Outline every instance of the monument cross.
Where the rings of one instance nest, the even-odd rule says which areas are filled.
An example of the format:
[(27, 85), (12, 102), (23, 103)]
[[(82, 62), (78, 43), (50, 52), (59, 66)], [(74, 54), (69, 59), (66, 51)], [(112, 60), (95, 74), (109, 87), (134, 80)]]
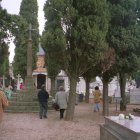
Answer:
[(31, 39), (32, 31), (37, 29), (32, 29), (32, 25), (30, 23), (29, 25), (29, 29), (28, 27), (29, 35), (28, 43), (27, 52), (27, 76), (32, 76), (32, 56), (33, 58), (32, 53), (32, 37)]

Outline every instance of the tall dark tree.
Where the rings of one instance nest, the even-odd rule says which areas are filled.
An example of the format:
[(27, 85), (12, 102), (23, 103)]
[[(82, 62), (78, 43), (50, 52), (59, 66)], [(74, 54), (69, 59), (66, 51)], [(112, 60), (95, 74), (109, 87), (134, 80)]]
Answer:
[[(54, 90), (56, 90), (55, 83), (55, 79), (58, 74), (62, 68), (63, 54), (62, 56), (61, 48), (63, 45), (61, 40), (62, 40), (61, 36), (59, 35), (61, 34), (58, 29), (53, 28), (55, 29), (51, 29), (51, 27), (47, 29), (43, 34), (42, 40), (42, 44), (44, 47), (46, 54), (46, 58), (45, 60), (47, 67), (48, 76), (51, 80), (51, 95), (54, 96), (56, 91)], [(49, 22), (48, 20), (47, 22)]]
[[(91, 79), (95, 78), (96, 77), (96, 75), (94, 75), (94, 73), (93, 73), (93, 68), (90, 69), (83, 74), (82, 75), (84, 79), (86, 84), (86, 92), (85, 92), (85, 103), (89, 103), (89, 95), (90, 95), (90, 91), (89, 90), (90, 89), (90, 82), (91, 82)], [(94, 76), (93, 75), (94, 75)]]
[(113, 49), (109, 47), (104, 53), (104, 55), (100, 62), (96, 67), (96, 72), (97, 70), (99, 74), (99, 72), (101, 73), (97, 76), (100, 76), (102, 80), (103, 86), (103, 114), (104, 116), (108, 116), (109, 114), (108, 98), (108, 84), (113, 78), (116, 73), (116, 71), (115, 71), (113, 66), (115, 63), (115, 53), (114, 49)]
[[(45, 31), (43, 32), (42, 39), (42, 44), (44, 47), (46, 54), (46, 63), (47, 67), (48, 75), (51, 80), (51, 95), (54, 96), (55, 94), (55, 88), (56, 90), (55, 83), (55, 79), (58, 74), (63, 67), (63, 53), (62, 51), (64, 46), (64, 42), (63, 33), (60, 21), (60, 17), (56, 14), (58, 14), (57, 12), (53, 10), (51, 6), (50, 7), (46, 5), (44, 7), (45, 17), (47, 20), (45, 24)], [(54, 17), (56, 18), (51, 18)]]
[(86, 85), (85, 100), (86, 103), (89, 103), (89, 99), (90, 91), (89, 92), (90, 87), (90, 83), (94, 80), (95, 80), (95, 77), (100, 75), (102, 72), (101, 68), (98, 66), (98, 63), (97, 65), (92, 67), (89, 69), (84, 73), (82, 75), (85, 81)]
[(27, 52), (27, 41), (28, 37), (27, 32), (27, 25), (28, 27), (27, 21), (23, 18), (21, 16), (13, 15), (12, 18), (12, 32), (13, 36), (15, 36), (14, 44), (16, 45), (15, 51), (14, 62), (13, 61), (14, 73), (15, 75), (20, 74), (21, 74), (23, 78), (26, 76), (26, 66), (27, 60), (26, 56)]
[(109, 46), (114, 48), (116, 55), (116, 61), (115, 65), (117, 70), (119, 74), (120, 82), (120, 88), (122, 100), (122, 110), (125, 110), (126, 108), (125, 90), (126, 80), (127, 74), (131, 75), (138, 67), (138, 57), (136, 53), (137, 51), (137, 46), (138, 40), (136, 34), (136, 29), (138, 29), (136, 23), (137, 25), (137, 18), (136, 5), (136, 1), (132, 0), (120, 0), (116, 1), (112, 0), (108, 0), (108, 1), (110, 4), (110, 10), (111, 18), (108, 35), (108, 40)]
[(105, 116), (109, 115), (108, 97), (108, 84), (113, 78), (116, 73), (116, 70), (115, 72), (113, 65), (114, 67), (115, 61), (115, 53), (114, 49), (110, 48), (108, 48), (104, 53), (102, 59), (99, 60), (101, 61), (97, 64), (96, 65), (94, 68), (93, 74), (97, 76), (97, 75), (101, 77), (103, 85), (103, 94), (102, 92), (103, 96), (103, 115)]
[[(135, 44), (137, 52), (136, 53), (139, 57), (140, 55), (140, 46), (139, 48), (140, 44), (140, 0), (136, 0), (136, 8), (135, 12), (136, 10), (137, 22), (136, 27), (134, 31), (136, 35), (137, 40), (134, 42), (137, 44)], [(140, 69), (139, 67), (135, 73), (134, 73), (132, 77), (136, 80), (137, 87), (140, 87)], [(140, 67), (140, 64), (139, 65)]]
[(10, 31), (11, 15), (8, 14), (6, 10), (1, 7), (1, 4), (0, 7), (0, 18), (1, 16), (0, 21), (0, 76), (4, 75), (8, 75), (9, 65), (9, 59), (8, 61), (9, 54), (8, 50), (9, 48), (8, 43), (11, 35), (10, 34), (8, 31)]
[[(69, 100), (68, 108), (66, 114), (66, 120), (73, 120), (75, 107), (76, 87), (79, 76), (80, 76), (89, 69), (90, 69), (91, 65), (90, 63), (97, 62), (98, 58), (103, 56), (102, 55), (102, 51), (103, 51), (105, 46), (106, 46), (105, 40), (106, 34), (108, 28), (107, 9), (106, 0), (99, 0), (101, 1), (95, 0), (96, 1), (90, 0), (86, 1), (88, 0), (83, 1), (79, 0), (47, 0), (45, 8), (50, 10), (50, 12), (55, 12), (59, 19), (49, 24), (52, 24), (57, 21), (57, 25), (61, 25), (61, 29), (63, 34), (61, 34), (63, 39), (62, 40), (64, 44), (62, 49), (64, 64), (64, 69), (68, 76), (70, 81), (70, 85)], [(57, 18), (54, 16), (55, 17), (50, 17), (53, 19)]]
[[(15, 55), (14, 64), (15, 62), (14, 69), (16, 74), (20, 73), (23, 77), (26, 75), (26, 62), (27, 54), (28, 38), (29, 38), (28, 31), (29, 24), (31, 24), (33, 29), (35, 29), (36, 30), (32, 31), (32, 40), (33, 58), (33, 69), (35, 66), (36, 54), (38, 46), (39, 38), (39, 31), (38, 27), (39, 27), (37, 16), (38, 18), (38, 9), (37, 0), (22, 0), (20, 8), (20, 11), (19, 15), (21, 16), (20, 20), (17, 20), (22, 24), (20, 24), (21, 26), (17, 28), (18, 30), (18, 32), (15, 39), (15, 44), (16, 46), (15, 53), (16, 51)], [(18, 22), (17, 24), (19, 24)], [(22, 18), (24, 19), (21, 19)], [(24, 20), (26, 21), (23, 21)]]
[(0, 54), (1, 52), (0, 59), (0, 77), (3, 75), (8, 75), (9, 71), (9, 58), (8, 60), (9, 55), (8, 48), (9, 48), (7, 44), (2, 44), (4, 45), (0, 46)]

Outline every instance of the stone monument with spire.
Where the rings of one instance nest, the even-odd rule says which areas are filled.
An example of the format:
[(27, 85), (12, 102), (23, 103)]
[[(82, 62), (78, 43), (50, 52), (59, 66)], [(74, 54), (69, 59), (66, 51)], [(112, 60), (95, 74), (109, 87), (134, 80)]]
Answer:
[(25, 78), (24, 88), (21, 90), (17, 92), (19, 93), (12, 95), (12, 96), (9, 102), (9, 106), (7, 107), (5, 111), (10, 112), (38, 112), (39, 109), (37, 97), (37, 90), (34, 84), (34, 80), (32, 74), (32, 39), (31, 34), (34, 29), (33, 30), (31, 25), (30, 23), (28, 30), (29, 32), (28, 44), (27, 49), (27, 74)]
[(25, 78), (25, 81), (23, 90), (19, 91), (20, 92), (18, 96), (18, 100), (21, 100), (32, 101), (38, 98), (35, 96), (37, 95), (37, 91), (35, 85), (34, 86), (34, 81), (32, 75), (32, 57), (33, 59), (32, 52), (32, 38), (31, 34), (32, 36), (32, 31), (36, 29), (32, 29), (32, 27), (30, 23), (29, 25), (29, 29), (28, 27), (29, 35), (28, 41), (27, 52), (27, 74)]
[(26, 90), (30, 90), (30, 92), (34, 92), (34, 90), (35, 88), (33, 79), (32, 74), (32, 57), (33, 59), (32, 52), (32, 38), (31, 34), (32, 36), (32, 31), (36, 29), (32, 29), (32, 27), (30, 23), (29, 25), (29, 29), (28, 27), (29, 35), (28, 43), (27, 50), (27, 76), (25, 78), (25, 86), (24, 86)]

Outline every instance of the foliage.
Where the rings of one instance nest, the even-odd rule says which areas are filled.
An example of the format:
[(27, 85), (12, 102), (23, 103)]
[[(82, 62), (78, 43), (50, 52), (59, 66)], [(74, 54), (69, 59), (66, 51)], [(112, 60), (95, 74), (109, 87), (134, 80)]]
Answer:
[[(62, 51), (61, 47), (63, 46), (63, 38), (61, 38), (61, 30), (57, 29), (52, 29), (52, 27), (51, 27), (43, 33), (42, 41), (44, 48), (44, 49), (46, 53), (46, 57), (45, 61), (47, 65), (48, 75), (51, 78), (55, 78), (58, 74), (62, 68), (62, 63), (63, 59), (61, 49)], [(53, 32), (49, 31), (52, 30), (53, 30)]]
[[(95, 65), (102, 56), (102, 53), (104, 49), (107, 45), (105, 42), (106, 33), (108, 28), (108, 15), (106, 1), (104, 0), (99, 0), (101, 1), (95, 0), (96, 1), (90, 0), (86, 1), (88, 0), (83, 1), (79, 0), (47, 0), (45, 7), (46, 15), (47, 20), (51, 20), (52, 22), (48, 23), (54, 28), (56, 24), (60, 30), (61, 28), (61, 34), (58, 36), (63, 39), (60, 42), (62, 41), (63, 46), (61, 51), (63, 55), (64, 69), (70, 79), (70, 83), (69, 104), (68, 109), (66, 115), (66, 119), (68, 120), (73, 120), (75, 101), (75, 94), (77, 81), (79, 76), (80, 76), (85, 72), (92, 67), (91, 63)], [(53, 17), (48, 15), (53, 14)], [(47, 30), (46, 27), (45, 30)], [(53, 39), (52, 42), (53, 44)]]
[(14, 70), (14, 74), (16, 75), (20, 73), (22, 76), (23, 77), (27, 76), (26, 75), (26, 64), (27, 60), (25, 56), (26, 56), (27, 52), (27, 37), (28, 39), (27, 32), (27, 23), (25, 19), (19, 16), (15, 15), (13, 15), (12, 18), (12, 33), (15, 37), (14, 43), (16, 47), (15, 50), (15, 55), (13, 64)]
[(110, 8), (111, 18), (109, 30), (108, 35), (108, 40), (109, 46), (114, 48), (116, 56), (116, 62), (115, 64), (117, 68), (118, 72), (129, 73), (135, 71), (138, 65), (138, 58), (136, 54), (137, 50), (136, 49), (137, 38), (136, 37), (135, 30), (137, 26), (136, 25), (136, 11), (135, 13), (136, 5), (136, 1), (130, 0), (115, 1), (115, 3), (113, 0), (109, 0), (110, 4)]
[(0, 6), (0, 18), (1, 16), (0, 21), (0, 46), (3, 46), (1, 45), (6, 44), (5, 40), (7, 39), (8, 42), (8, 37), (10, 37), (10, 33), (9, 35), (8, 30), (10, 27), (11, 17), (7, 12), (7, 11)]
[[(139, 61), (138, 59), (139, 64), (137, 65), (140, 66), (140, 60), (139, 62), (140, 59), (140, 46), (139, 48), (140, 44), (140, 0), (136, 0), (136, 10), (135, 8), (136, 13), (137, 23), (133, 31), (133, 32), (136, 36), (135, 40), (136, 54), (139, 58), (138, 57)], [(140, 71), (140, 67), (139, 67), (136, 72), (133, 73), (132, 78), (133, 78), (137, 81), (138, 80), (140, 76), (140, 72), (138, 71)]]
[(4, 44), (6, 45), (2, 45), (1, 48), (0, 62), (0, 76), (4, 75), (8, 75), (8, 74), (9, 70), (8, 72), (9, 68), (9, 62), (8, 58), (9, 54), (8, 49), (8, 45)]
[(8, 70), (9, 66), (8, 58), (9, 54), (8, 49), (8, 43), (11, 35), (9, 35), (11, 34), (7, 31), (10, 30), (11, 17), (7, 12), (7, 11), (0, 6), (0, 18), (1, 16), (0, 21), (0, 76), (2, 76), (4, 74), (8, 74)]
[(139, 46), (139, 28), (137, 20), (138, 11), (137, 10), (136, 1), (132, 0), (120, 0), (116, 1), (112, 0), (108, 0), (111, 17), (109, 29), (107, 38), (109, 46), (113, 48), (114, 48), (116, 56), (115, 60), (116, 58), (115, 68), (119, 74), (120, 78), (120, 88), (122, 100), (125, 109), (125, 86), (126, 78), (127, 74), (132, 75), (139, 67), (139, 61), (138, 57), (140, 57), (137, 55)]
[[(62, 30), (61, 24), (58, 24), (59, 20), (60, 22), (59, 15), (58, 17), (56, 11), (51, 11), (51, 7), (46, 7), (46, 5), (45, 4), (44, 10), (45, 14), (45, 18), (47, 19), (45, 26), (45, 31), (43, 32), (42, 39), (42, 44), (46, 53), (45, 61), (47, 66), (48, 77), (52, 78), (51, 79), (51, 90), (50, 92), (53, 97), (55, 94), (55, 88), (56, 90), (55, 83), (55, 79), (58, 74), (63, 68), (63, 55), (62, 48), (64, 45), (63, 31)], [(56, 18), (51, 18), (54, 17)]]
[(32, 31), (32, 41), (33, 59), (33, 68), (35, 68), (35, 62), (37, 49), (38, 47), (39, 33), (37, 16), (38, 12), (37, 0), (31, 0), (33, 1), (27, 0), (22, 0), (22, 2), (20, 8), (20, 17), (16, 17), (14, 20), (16, 21), (14, 22), (16, 27), (15, 32), (15, 43), (16, 47), (15, 51), (14, 66), (14, 70), (15, 74), (21, 73), (22, 77), (25, 77), (27, 69), (26, 64), (27, 66), (27, 60), (26, 62), (27, 56), (27, 50), (29, 34), (28, 33), (29, 24), (31, 24), (33, 29), (35, 29), (35, 31)]
[(78, 1), (74, 1), (70, 6), (68, 9), (66, 15), (64, 12), (64, 18), (63, 23), (66, 27), (66, 40), (67, 46), (65, 58), (67, 63), (65, 64), (66, 68), (65, 69), (68, 74), (72, 76), (76, 75), (78, 77), (77, 78), (93, 66), (92, 65), (98, 62), (98, 59), (102, 57), (102, 51), (106, 45), (105, 42), (105, 37), (107, 29), (107, 17), (106, 12), (103, 12), (103, 7), (105, 11), (105, 1), (89, 1), (85, 2)]

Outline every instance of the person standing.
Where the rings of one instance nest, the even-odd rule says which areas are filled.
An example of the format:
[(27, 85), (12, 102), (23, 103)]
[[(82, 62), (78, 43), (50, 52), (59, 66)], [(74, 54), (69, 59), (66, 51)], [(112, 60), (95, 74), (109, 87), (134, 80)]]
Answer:
[(41, 87), (41, 89), (38, 93), (38, 99), (40, 108), (39, 115), (40, 119), (42, 119), (42, 117), (47, 118), (47, 114), (48, 104), (49, 95), (47, 91), (45, 90), (45, 86), (44, 83)]
[(98, 111), (99, 113), (100, 109), (100, 99), (101, 93), (98, 86), (96, 86), (95, 89), (95, 91), (93, 91), (94, 101), (94, 112), (97, 112)]
[(7, 98), (2, 90), (0, 90), (0, 122), (2, 122), (3, 114), (4, 107), (8, 106), (8, 102)]
[(6, 87), (4, 91), (5, 94), (8, 100), (11, 98), (12, 93), (12, 89), (11, 85), (6, 85)]
[(23, 88), (23, 83), (20, 83), (20, 90), (24, 89)]
[(67, 107), (68, 101), (68, 95), (64, 90), (63, 86), (60, 86), (59, 89), (60, 90), (56, 93), (55, 98), (55, 102), (59, 105), (60, 113), (60, 118), (61, 120), (64, 116), (64, 113)]

